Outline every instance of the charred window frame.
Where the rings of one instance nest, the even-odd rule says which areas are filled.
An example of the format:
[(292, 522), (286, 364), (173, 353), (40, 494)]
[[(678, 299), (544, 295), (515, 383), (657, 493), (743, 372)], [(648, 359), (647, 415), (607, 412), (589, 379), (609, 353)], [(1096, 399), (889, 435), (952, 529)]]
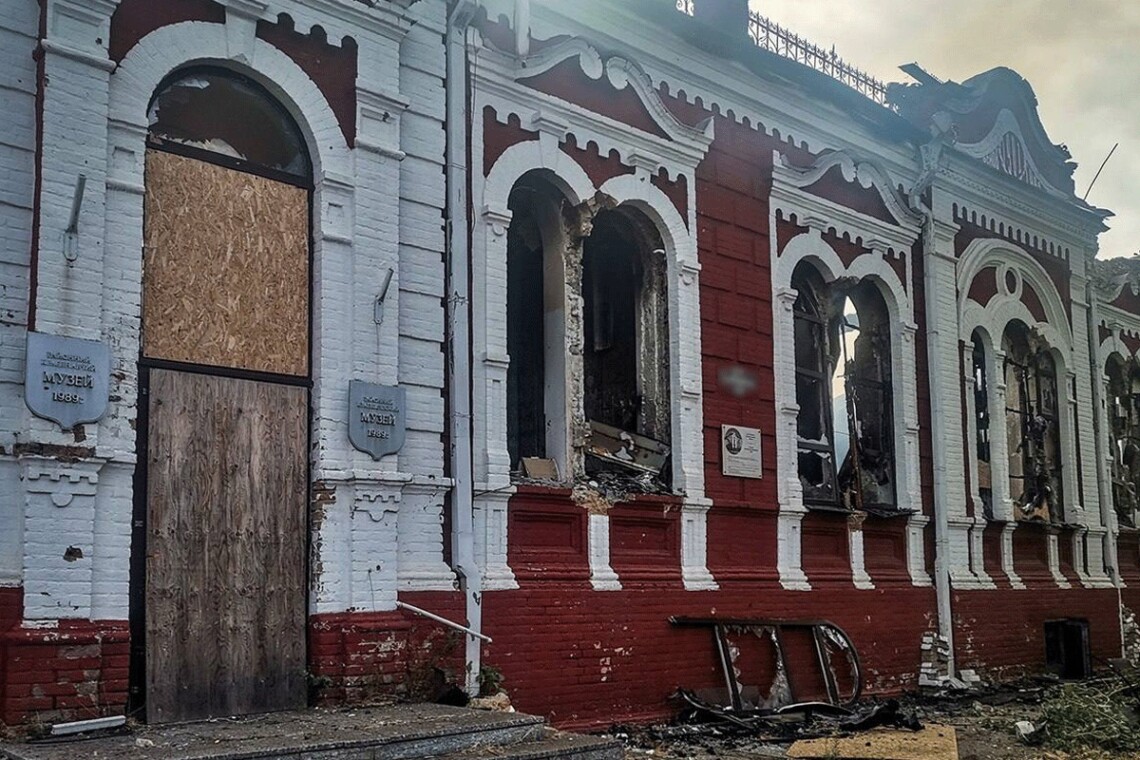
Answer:
[(894, 444), (894, 401), (890, 321), (885, 302), (874, 283), (866, 280), (850, 285), (825, 284), (813, 268), (805, 265), (796, 269), (792, 283), (798, 294), (793, 309), (797, 406), (797, 463), (805, 504), (812, 507), (891, 512), (897, 510)]
[(1140, 367), (1135, 360), (1123, 361), (1115, 354), (1107, 363), (1110, 447), (1112, 455), (1111, 471), (1113, 503), (1121, 526), (1131, 528), (1137, 528), (1136, 512), (1140, 507)]
[(976, 330), (972, 336), (972, 382), (974, 405), (975, 440), (974, 446), (977, 463), (977, 490), (986, 519), (994, 519), (993, 501), (990, 426), (991, 419), (989, 405), (989, 381), (985, 347), (980, 333)]
[(308, 188), (312, 188), (312, 164), (304, 138), (290, 114), (264, 87), (250, 79), (227, 69), (211, 66), (194, 66), (173, 72), (159, 86), (148, 108), (147, 146)]
[(797, 418), (797, 453), (798, 471), (805, 502), (809, 504), (838, 506), (839, 500), (835, 463), (831, 384), (833, 372), (828, 336), (828, 326), (816, 295), (823, 282), (813, 283), (809, 274), (798, 271), (791, 284), (798, 294), (793, 306), (796, 399), (799, 410)]
[(1063, 517), (1063, 485), (1057, 374), (1056, 366), (1048, 347), (1019, 322), (1013, 322), (1006, 330), (1003, 340), (1005, 354), (1006, 416), (1010, 493), (1018, 519), (1060, 522)]
[(585, 464), (588, 473), (610, 470), (657, 475), (664, 486), (671, 482), (668, 464), (672, 420), (669, 381), (670, 366), (666, 264), (662, 242), (652, 224), (634, 211), (620, 207), (600, 210), (592, 219), (589, 236), (583, 242), (581, 275), (584, 414), (590, 431)]

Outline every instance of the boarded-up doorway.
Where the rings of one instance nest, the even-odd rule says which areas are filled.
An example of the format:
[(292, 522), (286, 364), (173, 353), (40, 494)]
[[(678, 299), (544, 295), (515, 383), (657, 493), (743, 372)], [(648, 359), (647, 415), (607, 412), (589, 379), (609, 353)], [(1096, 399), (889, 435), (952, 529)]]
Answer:
[[(216, 134), (234, 125), (199, 116), (211, 113), (193, 101), (214, 86), (228, 105), (252, 91), (252, 84), (207, 72), (193, 77), (165, 115), (182, 109), (200, 121), (192, 126), (208, 135), (183, 142), (155, 132), (163, 114), (153, 115), (146, 169), (138, 464), (132, 562), (132, 704), (149, 722), (169, 722), (297, 708), (305, 705), (310, 311), (310, 199), (306, 157), (304, 177), (267, 169), (240, 152), (242, 133)], [(225, 146), (224, 156), (201, 147)]]

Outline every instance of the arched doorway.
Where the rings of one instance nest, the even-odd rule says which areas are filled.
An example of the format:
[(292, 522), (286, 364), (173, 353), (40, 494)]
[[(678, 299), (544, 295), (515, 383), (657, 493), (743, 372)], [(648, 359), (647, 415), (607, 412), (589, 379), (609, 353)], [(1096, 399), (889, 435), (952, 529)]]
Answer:
[(284, 109), (259, 85), (224, 69), (201, 67), (177, 71), (159, 87), (150, 105), (146, 160), (139, 416), (131, 579), (132, 709), (144, 708), (147, 721), (166, 722), (294, 708), (305, 705), (308, 453), (310, 393), (311, 165), (300, 131)]

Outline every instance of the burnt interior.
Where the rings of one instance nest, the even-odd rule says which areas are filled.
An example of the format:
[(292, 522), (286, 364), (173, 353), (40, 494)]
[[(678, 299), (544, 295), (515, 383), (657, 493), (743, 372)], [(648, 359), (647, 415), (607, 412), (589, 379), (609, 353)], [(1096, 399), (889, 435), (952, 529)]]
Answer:
[(897, 509), (894, 455), (893, 395), (891, 369), (891, 337), (889, 313), (878, 287), (870, 280), (826, 282), (810, 263), (800, 263), (791, 281), (798, 294), (793, 309), (796, 372), (798, 471), (806, 505), (824, 508), (892, 511)]
[(1113, 502), (1120, 524), (1132, 528), (1137, 527), (1136, 512), (1140, 505), (1140, 368), (1135, 359), (1123, 360), (1115, 353), (1107, 363), (1110, 447), (1112, 458), (1111, 472)]
[(1003, 336), (1003, 346), (1005, 354), (1006, 420), (1010, 494), (1015, 504), (1018, 519), (1060, 522), (1063, 517), (1062, 467), (1056, 366), (1048, 346), (1022, 322), (1016, 320), (1009, 323)]

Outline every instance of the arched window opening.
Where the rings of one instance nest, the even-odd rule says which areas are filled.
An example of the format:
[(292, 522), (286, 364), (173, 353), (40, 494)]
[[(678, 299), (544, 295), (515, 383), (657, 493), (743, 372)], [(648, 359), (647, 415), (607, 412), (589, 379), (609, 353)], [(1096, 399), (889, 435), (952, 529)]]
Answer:
[(891, 374), (891, 334), (887, 308), (877, 288), (869, 280), (850, 284), (826, 284), (810, 265), (800, 265), (791, 281), (798, 294), (793, 310), (796, 369), (798, 468), (806, 505), (851, 510), (891, 511), (897, 508), (895, 485), (893, 401)]
[[(828, 325), (818, 298), (823, 288), (822, 281), (811, 267), (800, 266), (791, 283), (798, 293), (793, 310), (795, 352), (796, 396), (799, 412), (797, 419), (798, 471), (805, 501), (810, 504), (838, 505), (836, 476), (832, 404), (832, 364), (828, 338)], [(845, 419), (845, 410), (839, 419)]]
[(247, 78), (227, 70), (214, 67), (196, 67), (178, 71), (160, 85), (148, 109), (148, 143), (152, 146), (229, 166), (303, 184), (311, 183), (311, 166), (303, 137), (289, 114), (264, 88)]
[(593, 220), (591, 233), (584, 243), (582, 265), (584, 412), (592, 432), (587, 450), (587, 473), (616, 466), (627, 471), (659, 474), (666, 483), (670, 474), (665, 466), (669, 452), (671, 416), (669, 386), (668, 301), (663, 246), (651, 224), (633, 213), (618, 209), (600, 211)]
[(1004, 371), (1006, 387), (1006, 416), (1010, 495), (1015, 505), (1018, 519), (1060, 522), (1063, 517), (1062, 466), (1056, 367), (1048, 347), (1021, 322), (1013, 321), (1003, 335), (1003, 346), (1006, 357)]
[[(512, 220), (508, 230), (507, 267), (507, 348), (510, 359), (507, 377), (507, 438), (512, 470), (519, 470), (527, 459), (547, 457), (547, 397), (548, 312), (560, 317), (563, 313), (558, 307), (564, 296), (562, 292), (548, 293), (546, 271), (548, 250), (554, 242), (549, 228), (544, 241), (544, 227), (558, 217), (562, 198), (548, 183), (537, 177), (529, 176), (517, 182), (509, 198)], [(556, 338), (552, 325), (549, 338)]]
[(976, 329), (972, 335), (972, 379), (974, 406), (975, 439), (974, 447), (977, 464), (977, 491), (982, 503), (983, 515), (988, 519), (994, 519), (993, 500), (990, 433), (989, 388), (986, 354), (981, 334)]
[(1121, 526), (1137, 527), (1136, 513), (1140, 506), (1140, 367), (1135, 360), (1124, 361), (1114, 354), (1107, 363), (1110, 447), (1112, 456), (1112, 487), (1113, 501)]

